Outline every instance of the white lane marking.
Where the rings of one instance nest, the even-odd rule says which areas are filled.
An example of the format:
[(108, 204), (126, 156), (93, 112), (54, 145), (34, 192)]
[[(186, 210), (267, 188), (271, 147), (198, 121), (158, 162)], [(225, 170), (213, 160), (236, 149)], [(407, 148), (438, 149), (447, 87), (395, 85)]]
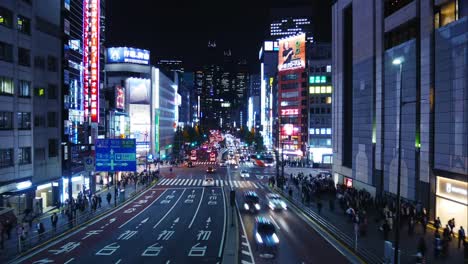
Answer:
[(163, 179), (163, 181), (161, 181), (161, 185), (165, 185), (171, 180), (169, 179)]
[(121, 228), (134, 219), (139, 215), (148, 209), (153, 204), (161, 198), (162, 198), (164, 194), (165, 194), (168, 189), (167, 188), (164, 192), (159, 195), (159, 197), (158, 197), (145, 208), (128, 220), (123, 224), (120, 227), (119, 225), (119, 229)]
[(224, 190), (222, 188), (220, 189), (223, 195), (223, 199), (224, 217), (223, 232), (221, 240), (221, 242), (218, 255), (219, 259), (221, 257), (224, 243), (226, 232), (227, 214), (226, 199)]
[(239, 188), (238, 182), (237, 181), (233, 181), (235, 187), (238, 188)]
[(176, 183), (174, 184), (176, 185), (180, 185), (181, 181), (181, 179), (177, 179)]
[(65, 262), (64, 264), (67, 264), (73, 261), (74, 259), (75, 258), (71, 258), (71, 259)]
[(202, 182), (201, 178), (200, 180), (199, 178), (197, 181), (197, 186), (200, 186)]
[(249, 253), (250, 251), (250, 255), (252, 262), (252, 264), (255, 264), (255, 262), (250, 245), (250, 243), (247, 238), (245, 234), (246, 234), (245, 226), (243, 222), (241, 213), (240, 213), (238, 205), (236, 199), (236, 208), (240, 221), (243, 232), (242, 237), (245, 238), (248, 244), (247, 246)]
[(168, 185), (172, 185), (172, 183), (173, 183), (175, 179), (171, 179), (165, 184)]
[(226, 180), (224, 180), (224, 185), (229, 186), (229, 182)]
[(246, 255), (250, 256), (250, 253), (248, 251), (242, 250), (241, 252)]
[(241, 260), (241, 264), (252, 264), (252, 262), (244, 261), (246, 260)]
[(219, 180), (215, 180), (215, 184), (216, 186), (220, 186)]
[(246, 242), (242, 242), (243, 247), (244, 246), (248, 246), (248, 243)]
[(201, 197), (197, 208), (195, 213), (188, 227), (190, 229), (197, 215), (201, 205), (203, 199), (204, 191), (205, 190), (203, 187)]
[(190, 181), (188, 183), (189, 186), (191, 186), (193, 181), (193, 179), (190, 179)]
[(122, 260), (123, 259), (119, 259), (115, 264), (119, 264)]
[(223, 180), (219, 180), (221, 188), (222, 187), (224, 186)]
[(270, 217), (274, 224), (278, 230), (282, 230), (281, 229), (277, 222), (276, 221), (275, 219), (274, 221), (274, 217), (271, 213), (270, 216), (272, 217)]
[(258, 186), (253, 182), (250, 183), (255, 187), (253, 188), (256, 188), (257, 190)]
[(180, 185), (185, 185), (183, 186), (187, 185), (187, 184), (189, 180), (188, 179), (184, 179), (183, 181), (182, 179), (182, 184)]
[(167, 212), (153, 228), (156, 228), (167, 216), (174, 208), (183, 196), (184, 192), (185, 194), (186, 189), (184, 188), (182, 193), (175, 203), (174, 204)]

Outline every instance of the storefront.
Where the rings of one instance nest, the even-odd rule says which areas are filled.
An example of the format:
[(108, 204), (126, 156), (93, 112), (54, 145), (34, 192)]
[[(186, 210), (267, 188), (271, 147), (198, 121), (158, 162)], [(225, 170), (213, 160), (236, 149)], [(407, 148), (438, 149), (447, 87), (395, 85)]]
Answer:
[(465, 229), (467, 228), (468, 218), (468, 183), (443, 177), (437, 176), (436, 181), (436, 217), (440, 217), (441, 222), (443, 226), (447, 223), (449, 219), (455, 218), (455, 222), (457, 226), (456, 231), (460, 225), (463, 225)]
[(50, 182), (43, 184), (38, 185), (35, 192), (35, 204), (39, 204), (39, 206), (34, 206), (39, 208), (39, 210), (44, 212), (47, 211), (53, 207), (56, 206), (59, 199), (57, 194), (60, 193), (59, 190), (59, 182), (57, 181), (52, 181), (54, 182)]
[[(82, 174), (78, 174), (73, 176), (71, 180), (72, 188), (72, 196), (76, 199), (79, 193), (89, 189), (90, 185), (89, 184), (89, 176), (85, 176)], [(65, 202), (65, 200), (67, 200), (69, 196), (68, 187), (69, 189), (68, 181), (69, 183), (68, 178), (63, 177), (65, 178), (62, 178), (62, 189), (61, 202)]]
[(26, 209), (33, 209), (33, 203), (34, 191), (31, 180), (28, 180), (20, 182), (15, 182), (0, 186), (0, 198), (2, 207), (8, 207), (13, 209), (16, 216), (24, 213)]

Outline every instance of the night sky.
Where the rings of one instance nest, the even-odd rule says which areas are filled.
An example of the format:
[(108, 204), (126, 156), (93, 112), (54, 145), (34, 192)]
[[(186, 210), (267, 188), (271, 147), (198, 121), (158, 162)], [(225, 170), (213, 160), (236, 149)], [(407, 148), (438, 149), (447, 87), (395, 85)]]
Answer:
[[(268, 32), (270, 8), (306, 6), (310, 8), (316, 33), (313, 39), (321, 41), (331, 41), (331, 17), (330, 0), (293, 0), (283, 1), (273, 0), (265, 2), (254, 0), (241, 0), (209, 2), (200, 0), (183, 2), (179, 1), (135, 0), (106, 0), (106, 46), (126, 46), (147, 49), (151, 50), (151, 59), (154, 64), (157, 59), (178, 59), (182, 60), (187, 71), (192, 70), (201, 64), (202, 58), (206, 53), (208, 40), (215, 40), (219, 49), (231, 49), (234, 58), (245, 58), (249, 62), (251, 72), (258, 72), (258, 52), (261, 44)], [(162, 7), (161, 2), (166, 2)], [(175, 4), (166, 4), (171, 2)]]

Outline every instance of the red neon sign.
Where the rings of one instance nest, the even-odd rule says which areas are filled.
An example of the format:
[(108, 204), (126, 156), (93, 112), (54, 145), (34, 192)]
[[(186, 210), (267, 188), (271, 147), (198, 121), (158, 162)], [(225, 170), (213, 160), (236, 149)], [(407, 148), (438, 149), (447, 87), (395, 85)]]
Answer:
[(299, 110), (297, 109), (281, 109), (281, 114), (282, 116), (289, 115), (297, 115), (299, 114)]
[(99, 122), (99, 52), (100, 18), (100, 0), (83, 0), (83, 30), (84, 34), (83, 49), (83, 57), (84, 71), (83, 75), (84, 91), (84, 108), (85, 118), (89, 115), (88, 111), (90, 112), (91, 122)]

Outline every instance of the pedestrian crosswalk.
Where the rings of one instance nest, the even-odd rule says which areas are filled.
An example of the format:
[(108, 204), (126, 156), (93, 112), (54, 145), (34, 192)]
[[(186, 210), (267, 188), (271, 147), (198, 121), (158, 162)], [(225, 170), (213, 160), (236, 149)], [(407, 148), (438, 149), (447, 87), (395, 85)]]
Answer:
[[(262, 183), (250, 181), (228, 180), (215, 180), (215, 186), (223, 187), (224, 186), (231, 186), (237, 188), (248, 188), (252, 189), (266, 188)], [(171, 179), (167, 178), (162, 180), (156, 184), (162, 186), (202, 186), (204, 180), (200, 179), (187, 179), (173, 178)]]
[(203, 161), (192, 161), (192, 164), (195, 165), (215, 165), (216, 163), (217, 162)]

